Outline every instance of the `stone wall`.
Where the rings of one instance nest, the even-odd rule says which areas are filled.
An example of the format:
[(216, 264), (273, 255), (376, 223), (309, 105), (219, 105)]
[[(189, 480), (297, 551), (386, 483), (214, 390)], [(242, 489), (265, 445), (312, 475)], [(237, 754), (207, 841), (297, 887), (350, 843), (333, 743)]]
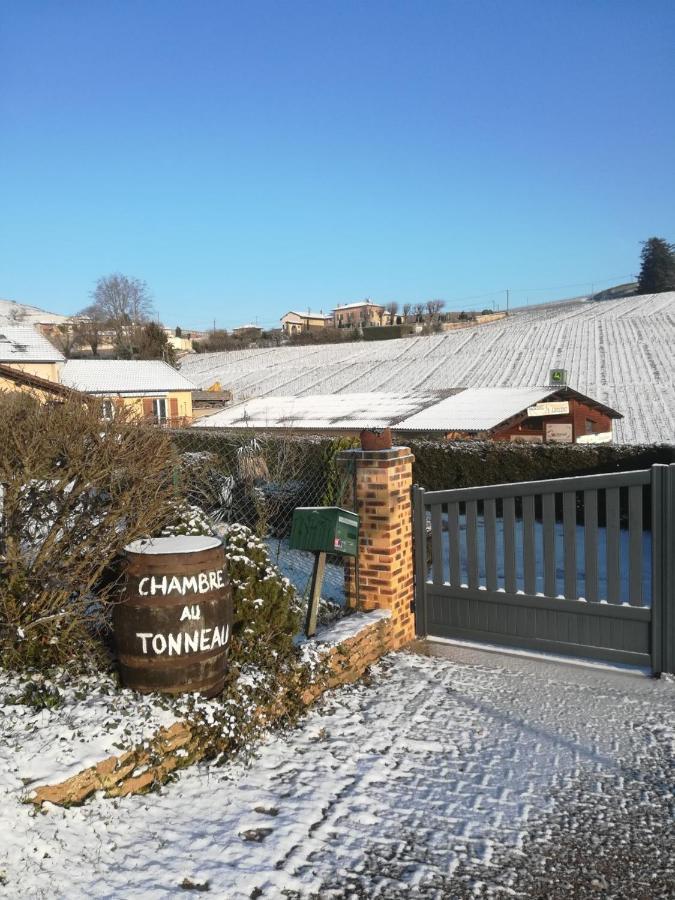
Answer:
[[(133, 747), (117, 756), (112, 756), (60, 783), (35, 787), (27, 799), (39, 807), (46, 801), (59, 806), (78, 805), (98, 791), (111, 798), (146, 792), (166, 782), (173, 773), (203, 759), (205, 746), (202, 735), (188, 722), (178, 722), (167, 728), (162, 728), (142, 746)], [(302, 702), (308, 707), (329, 690), (358, 680), (371, 665), (395, 646), (391, 616), (388, 611), (380, 610), (368, 613), (355, 613), (320, 631), (309, 643), (316, 649), (321, 665), (321, 676), (302, 694)], [(284, 709), (278, 706), (271, 715), (270, 710), (260, 710), (260, 716), (270, 725), (284, 716)]]

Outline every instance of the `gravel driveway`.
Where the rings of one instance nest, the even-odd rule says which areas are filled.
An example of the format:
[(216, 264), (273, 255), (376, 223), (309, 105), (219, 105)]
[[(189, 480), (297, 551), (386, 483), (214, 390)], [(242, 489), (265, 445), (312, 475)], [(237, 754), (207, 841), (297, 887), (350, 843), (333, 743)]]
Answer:
[(194, 768), (156, 794), (114, 802), (98, 799), (78, 809), (49, 811), (35, 817), (17, 804), (7, 825), (18, 850), (8, 869), (4, 896), (169, 898), (200, 889), (217, 898), (461, 898), (475, 896), (563, 898), (651, 898), (675, 896), (675, 682), (635, 675), (446, 647), (444, 659), (411, 652), (392, 655), (379, 665), (370, 682), (334, 692), (293, 733), (269, 740), (250, 767)]

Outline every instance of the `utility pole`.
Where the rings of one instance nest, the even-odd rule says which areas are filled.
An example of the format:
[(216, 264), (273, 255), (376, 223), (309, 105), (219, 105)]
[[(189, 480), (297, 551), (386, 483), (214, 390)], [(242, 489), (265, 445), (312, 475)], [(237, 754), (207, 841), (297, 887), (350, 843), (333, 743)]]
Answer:
[(215, 336), (216, 326), (216, 320), (214, 317), (213, 324), (213, 333)]
[(506, 314), (508, 317), (509, 313), (509, 299), (510, 293), (509, 289), (506, 289)]

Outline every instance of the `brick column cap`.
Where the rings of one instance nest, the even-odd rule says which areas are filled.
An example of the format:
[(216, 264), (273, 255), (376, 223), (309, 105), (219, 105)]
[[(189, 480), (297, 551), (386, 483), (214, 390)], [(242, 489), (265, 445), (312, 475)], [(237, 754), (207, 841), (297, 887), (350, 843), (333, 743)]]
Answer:
[(386, 450), (370, 451), (366, 451), (359, 449), (353, 449), (341, 451), (336, 458), (339, 461), (360, 461), (365, 463), (370, 462), (397, 461), (411, 459), (415, 459), (409, 447), (403, 446), (396, 446)]

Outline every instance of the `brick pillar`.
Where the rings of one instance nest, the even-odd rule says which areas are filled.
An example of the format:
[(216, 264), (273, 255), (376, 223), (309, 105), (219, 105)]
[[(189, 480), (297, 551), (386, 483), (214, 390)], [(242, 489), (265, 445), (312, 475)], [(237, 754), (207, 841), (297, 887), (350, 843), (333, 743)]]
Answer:
[(352, 506), (360, 515), (358, 571), (353, 561), (348, 561), (345, 572), (347, 598), (350, 605), (362, 610), (387, 609), (391, 611), (394, 642), (398, 648), (416, 637), (413, 609), (413, 561), (411, 496), (413, 455), (408, 447), (395, 447), (389, 450), (375, 451), (349, 450), (338, 455), (338, 464), (354, 475), (356, 501)]

